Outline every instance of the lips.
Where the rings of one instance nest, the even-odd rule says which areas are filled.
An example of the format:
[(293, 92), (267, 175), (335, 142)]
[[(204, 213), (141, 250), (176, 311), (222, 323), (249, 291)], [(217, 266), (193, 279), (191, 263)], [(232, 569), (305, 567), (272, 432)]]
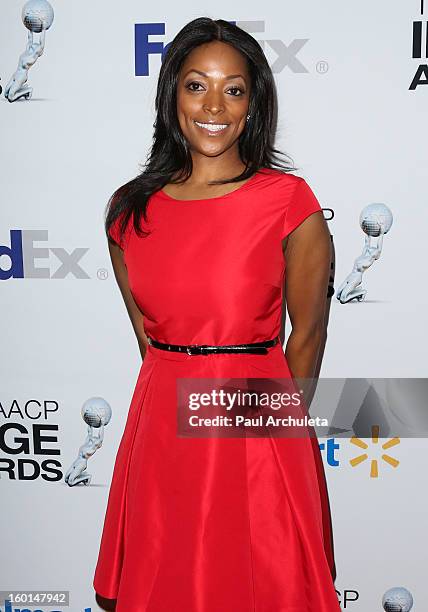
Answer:
[(206, 131), (210, 133), (210, 134), (214, 134), (223, 132), (229, 125), (230, 124), (216, 123), (212, 123), (199, 122), (195, 120), (194, 122), (197, 127)]

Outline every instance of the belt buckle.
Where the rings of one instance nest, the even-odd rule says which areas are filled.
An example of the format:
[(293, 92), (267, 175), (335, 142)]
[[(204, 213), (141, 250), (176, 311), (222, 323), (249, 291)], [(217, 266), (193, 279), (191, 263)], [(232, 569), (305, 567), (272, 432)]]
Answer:
[(208, 354), (206, 349), (208, 345), (188, 345), (186, 349), (187, 354), (189, 355)]

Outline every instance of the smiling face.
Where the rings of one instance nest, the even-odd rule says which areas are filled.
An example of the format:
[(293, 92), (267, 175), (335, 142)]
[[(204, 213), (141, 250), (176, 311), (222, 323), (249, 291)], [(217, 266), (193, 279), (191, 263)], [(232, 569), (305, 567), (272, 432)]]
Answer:
[(207, 156), (218, 156), (234, 146), (238, 147), (238, 139), (245, 127), (249, 104), (250, 88), (250, 77), (245, 57), (230, 45), (219, 41), (213, 41), (197, 47), (188, 55), (181, 66), (177, 86), (177, 115), (182, 132), (189, 144), (191, 151)]

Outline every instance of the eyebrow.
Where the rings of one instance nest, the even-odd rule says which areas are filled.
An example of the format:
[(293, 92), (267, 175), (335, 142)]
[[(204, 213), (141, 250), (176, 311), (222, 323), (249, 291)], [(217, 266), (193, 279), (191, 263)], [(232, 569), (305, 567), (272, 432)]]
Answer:
[[(204, 77), (208, 77), (209, 76), (205, 73), (196, 69), (190, 69), (185, 73), (184, 77), (185, 77), (191, 72), (195, 72), (199, 74)], [(228, 80), (240, 77), (245, 81), (245, 78), (240, 74), (232, 74), (234, 75), (229, 75), (224, 78), (227, 80)]]

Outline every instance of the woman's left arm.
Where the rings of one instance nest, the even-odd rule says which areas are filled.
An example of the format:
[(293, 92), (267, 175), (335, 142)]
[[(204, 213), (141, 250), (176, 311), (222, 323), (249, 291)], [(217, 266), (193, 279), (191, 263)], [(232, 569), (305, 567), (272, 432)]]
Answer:
[(285, 356), (294, 379), (315, 378), (319, 352), (326, 338), (326, 322), (325, 318), (332, 251), (330, 232), (321, 210), (309, 215), (309, 216), (283, 240), (283, 250), (286, 262), (285, 281), (285, 299), (292, 329), (286, 345)]

